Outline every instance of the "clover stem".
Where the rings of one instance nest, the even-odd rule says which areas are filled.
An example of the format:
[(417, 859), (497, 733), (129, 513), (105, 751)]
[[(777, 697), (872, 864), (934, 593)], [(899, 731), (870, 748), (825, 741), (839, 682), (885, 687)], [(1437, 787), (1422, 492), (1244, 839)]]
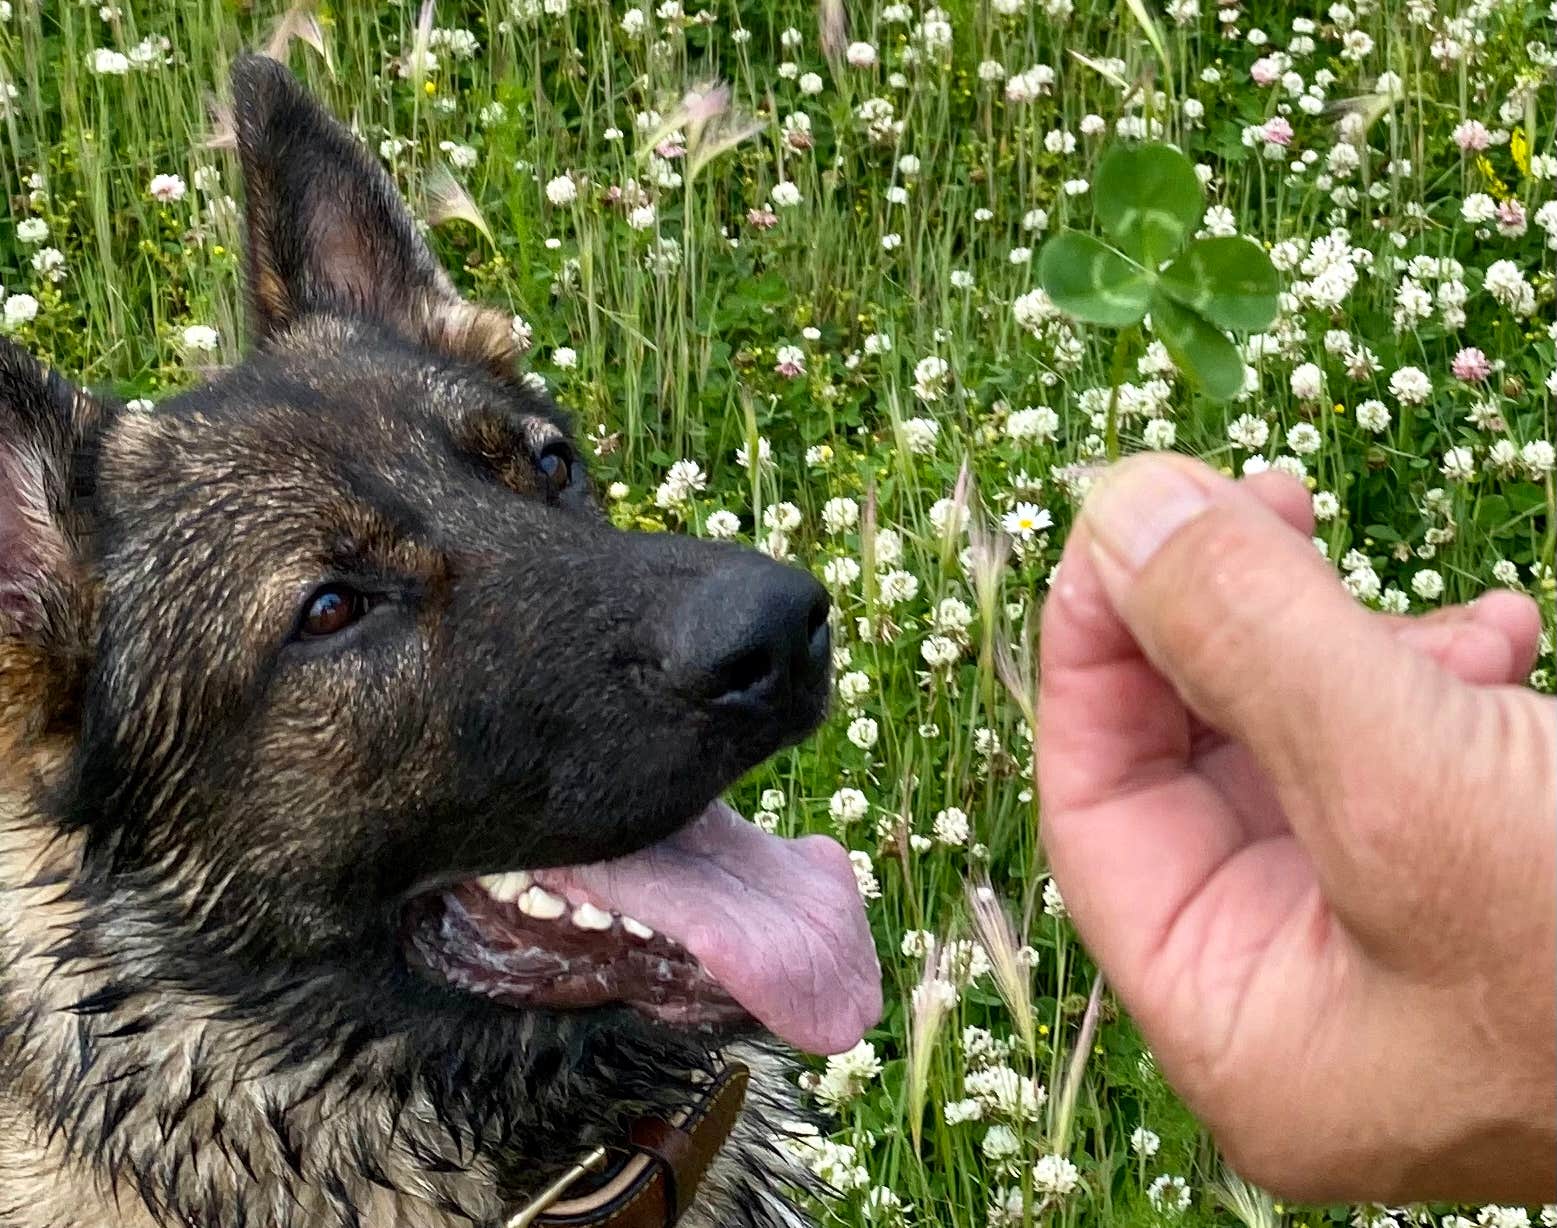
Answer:
[(1106, 411), (1105, 444), (1107, 458), (1111, 463), (1119, 459), (1118, 420), (1117, 415), (1119, 390), (1123, 381), (1125, 361), (1129, 346), (1137, 331), (1136, 326), (1121, 331), (1116, 339), (1111, 366), (1111, 389)]

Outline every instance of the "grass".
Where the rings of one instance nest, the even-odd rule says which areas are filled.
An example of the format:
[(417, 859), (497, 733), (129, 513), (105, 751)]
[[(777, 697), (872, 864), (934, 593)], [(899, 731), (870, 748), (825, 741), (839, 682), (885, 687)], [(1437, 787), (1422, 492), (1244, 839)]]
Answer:
[[(431, 64), (418, 58), (414, 6), (322, 4), (281, 54), (377, 150), (420, 214), (448, 215), (447, 169), (470, 199), (431, 233), (466, 293), (510, 308), (532, 331), (527, 364), (580, 419), (612, 517), (622, 525), (729, 534), (826, 574), (838, 600), (840, 703), (829, 727), (740, 786), (735, 801), (784, 832), (834, 831), (855, 851), (888, 981), (888, 1012), (864, 1051), (816, 1068), (810, 1081), (838, 1118), (811, 1158), (845, 1193), (826, 1213), (842, 1224), (1382, 1222), (1378, 1209), (1287, 1209), (1240, 1185), (1160, 1079), (1140, 1038), (1098, 982), (1045, 875), (1031, 775), (1032, 646), (1045, 585), (1103, 440), (1115, 370), (1121, 447), (1172, 446), (1234, 471), (1271, 464), (1298, 472), (1315, 492), (1320, 544), (1361, 601), (1418, 611), (1502, 584), (1537, 594), (1549, 627), (1533, 686), (1552, 690), (1553, 191), (1552, 14), (1532, 2), (1292, 8), (1267, 2), (1155, 8), (1160, 50), (1123, 10), (1085, 0), (921, 10), (852, 2), (841, 16), (792, 1), (691, 11), (524, 0), (438, 6)], [(68, 2), (8, 5), (0, 29), (5, 185), (13, 216), (0, 232), (5, 331), (90, 385), (128, 397), (158, 397), (239, 356), (243, 340), (236, 160), (208, 144), (230, 57), (267, 41), (283, 16), (275, 4), (146, 2), (103, 10)], [(1139, 332), (1116, 339), (1070, 326), (1034, 295), (1036, 250), (1059, 226), (1093, 227), (1086, 182), (1103, 149), (1151, 130), (1205, 166), (1216, 225), (1269, 245), (1293, 295), (1277, 325), (1248, 349), (1259, 388), (1228, 406), (1198, 397)], [(672, 119), (688, 89), (728, 81), (730, 121), (760, 120), (733, 149)], [(839, 20), (877, 55), (824, 53), (821, 30)], [(996, 957), (997, 977), (973, 935), (979, 910)], [(151, 196), (157, 174), (178, 176), (185, 190)]]

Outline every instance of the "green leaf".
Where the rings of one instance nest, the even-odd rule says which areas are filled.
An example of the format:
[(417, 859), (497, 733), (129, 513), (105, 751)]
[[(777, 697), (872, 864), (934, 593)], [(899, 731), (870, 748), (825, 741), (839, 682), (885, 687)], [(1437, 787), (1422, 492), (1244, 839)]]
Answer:
[(1100, 325), (1119, 327), (1139, 322), (1147, 312), (1148, 288), (1145, 271), (1128, 261), (1093, 237), (1076, 232), (1064, 232), (1045, 243), (1038, 264), (1038, 282), (1061, 310), (1081, 320)]
[(1198, 226), (1204, 213), (1204, 193), (1191, 163), (1183, 153), (1163, 143), (1115, 146), (1101, 160), (1092, 187), (1098, 221), (1125, 253), (1152, 270), (1176, 253)]
[(1244, 364), (1238, 350), (1228, 338), (1207, 320), (1159, 291), (1153, 291), (1150, 297), (1152, 329), (1168, 350), (1176, 365), (1210, 397), (1216, 400), (1229, 400), (1243, 388)]
[(1255, 241), (1240, 237), (1215, 237), (1195, 241), (1158, 275), (1161, 289), (1220, 328), (1242, 333), (1258, 332), (1268, 327), (1277, 315), (1280, 277), (1265, 251)]

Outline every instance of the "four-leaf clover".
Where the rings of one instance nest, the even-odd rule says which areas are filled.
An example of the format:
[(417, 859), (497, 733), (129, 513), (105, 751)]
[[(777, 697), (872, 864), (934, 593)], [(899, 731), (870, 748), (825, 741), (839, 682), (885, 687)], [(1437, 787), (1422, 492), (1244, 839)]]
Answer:
[(1204, 190), (1188, 158), (1172, 146), (1155, 143), (1115, 147), (1102, 159), (1093, 182), (1097, 219), (1113, 246), (1080, 232), (1064, 231), (1045, 244), (1038, 266), (1039, 283), (1061, 310), (1085, 322), (1112, 327), (1136, 326), (1149, 314), (1152, 331), (1162, 341), (1178, 368), (1210, 397), (1226, 401), (1244, 387), (1244, 362), (1225, 332), (1249, 333), (1264, 330), (1276, 316), (1280, 283), (1276, 269), (1259, 244), (1242, 236), (1192, 239), (1205, 210)]

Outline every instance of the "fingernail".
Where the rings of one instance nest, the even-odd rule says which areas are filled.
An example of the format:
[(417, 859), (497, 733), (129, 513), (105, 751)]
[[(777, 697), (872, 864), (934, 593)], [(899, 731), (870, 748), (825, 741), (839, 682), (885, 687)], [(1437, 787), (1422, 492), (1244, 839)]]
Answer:
[(1110, 468), (1088, 494), (1082, 512), (1098, 545), (1129, 571), (1139, 570), (1175, 532), (1206, 509), (1210, 502), (1207, 492), (1176, 465), (1163, 459), (1143, 459)]

